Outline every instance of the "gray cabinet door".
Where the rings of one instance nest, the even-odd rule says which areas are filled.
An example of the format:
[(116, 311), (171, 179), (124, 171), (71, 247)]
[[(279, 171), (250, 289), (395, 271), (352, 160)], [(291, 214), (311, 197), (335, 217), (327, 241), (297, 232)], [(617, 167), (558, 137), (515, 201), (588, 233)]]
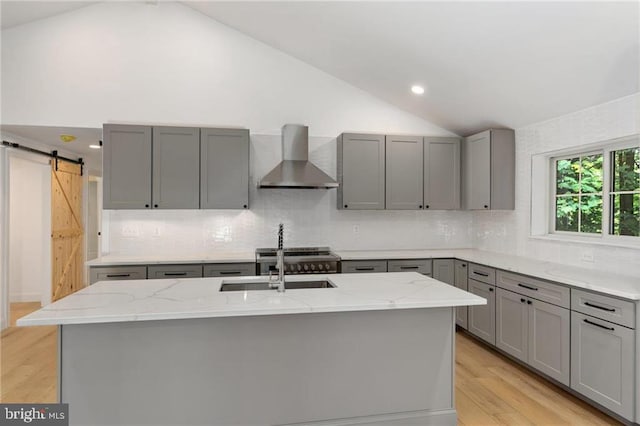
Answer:
[(200, 193), (200, 173), (199, 169), (200, 159), (200, 151), (199, 128), (162, 127), (153, 127), (153, 165), (152, 198), (153, 208), (168, 209), (198, 209)]
[(204, 128), (200, 130), (201, 144), (201, 152), (200, 156), (201, 164), (200, 209), (243, 209), (248, 208), (249, 202), (249, 131), (245, 129), (216, 129)]
[(495, 286), (483, 283), (472, 279), (468, 279), (468, 291), (473, 294), (477, 295), (486, 299), (487, 305), (468, 306), (468, 331), (491, 344), (495, 346)]
[(528, 325), (529, 313), (527, 299), (523, 296), (497, 287), (496, 294), (496, 346), (502, 350), (519, 359), (524, 362), (527, 362), (528, 351), (529, 329)]
[(338, 209), (354, 209), (369, 210), (385, 208), (385, 137), (381, 135), (355, 134), (342, 134), (338, 139), (338, 178), (339, 182), (338, 195)]
[(151, 183), (152, 173), (151, 169), (152, 135), (151, 127), (144, 126), (104, 124), (103, 129), (103, 209), (140, 209), (151, 208)]
[(527, 361), (529, 365), (550, 377), (568, 386), (570, 382), (570, 310), (544, 302), (527, 298), (532, 303), (528, 305), (528, 336), (529, 340)]
[(455, 280), (454, 273), (455, 275), (454, 260), (452, 259), (433, 259), (433, 273), (432, 277), (437, 280), (446, 283), (450, 285), (454, 285)]
[(386, 209), (418, 210), (423, 208), (423, 138), (414, 136), (386, 136)]
[(585, 396), (627, 419), (632, 421), (634, 399), (634, 330), (576, 312), (571, 312), (571, 387)]
[(451, 210), (460, 208), (460, 140), (457, 138), (448, 138), (424, 137), (424, 208), (434, 210)]
[[(468, 266), (467, 262), (459, 260), (455, 260), (454, 285), (461, 290), (468, 291), (468, 274), (467, 270)], [(456, 324), (464, 329), (468, 329), (468, 307), (466, 306), (456, 307)]]
[(487, 131), (468, 137), (465, 142), (465, 186), (466, 208), (469, 210), (484, 210), (490, 208), (491, 190), (491, 131)]

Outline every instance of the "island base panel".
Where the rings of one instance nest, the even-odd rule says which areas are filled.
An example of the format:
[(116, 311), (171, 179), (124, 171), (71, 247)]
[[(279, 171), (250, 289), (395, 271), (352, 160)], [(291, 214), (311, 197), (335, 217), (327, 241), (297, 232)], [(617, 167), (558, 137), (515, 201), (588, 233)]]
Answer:
[(129, 424), (180, 425), (236, 425), (291, 424), (345, 425), (349, 424), (394, 425), (456, 424), (456, 415), (453, 402), (454, 321), (452, 308), (415, 309), (280, 315), (69, 325), (61, 325), (60, 398), (70, 406), (70, 425), (124, 425)]

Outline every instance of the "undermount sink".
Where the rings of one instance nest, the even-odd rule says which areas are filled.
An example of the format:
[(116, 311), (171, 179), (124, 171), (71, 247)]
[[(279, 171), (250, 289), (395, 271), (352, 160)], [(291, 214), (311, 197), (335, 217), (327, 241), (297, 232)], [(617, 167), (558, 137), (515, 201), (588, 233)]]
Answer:
[[(224, 292), (229, 291), (245, 291), (268, 290), (275, 290), (275, 288), (271, 288), (268, 281), (252, 281), (230, 280), (223, 280), (220, 291)], [(308, 289), (331, 288), (337, 287), (329, 281), (325, 280), (315, 280), (313, 281), (285, 281), (285, 290), (296, 289)]]

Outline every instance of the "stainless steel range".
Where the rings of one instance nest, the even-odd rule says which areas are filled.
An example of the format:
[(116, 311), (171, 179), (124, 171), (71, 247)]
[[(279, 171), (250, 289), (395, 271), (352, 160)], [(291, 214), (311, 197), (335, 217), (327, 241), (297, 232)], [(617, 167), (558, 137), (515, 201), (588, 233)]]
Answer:
[[(339, 273), (340, 257), (331, 252), (328, 247), (297, 247), (297, 248), (284, 248), (284, 271), (286, 275), (296, 274)], [(256, 250), (256, 261), (258, 265), (258, 273), (261, 275), (269, 275), (270, 271), (275, 273), (277, 271), (276, 266), (277, 248), (260, 248)]]

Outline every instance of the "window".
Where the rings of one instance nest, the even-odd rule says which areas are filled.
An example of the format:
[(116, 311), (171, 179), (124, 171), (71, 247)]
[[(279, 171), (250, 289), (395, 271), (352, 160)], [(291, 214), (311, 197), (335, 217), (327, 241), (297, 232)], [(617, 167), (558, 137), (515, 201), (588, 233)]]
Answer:
[(599, 153), (555, 160), (556, 180), (555, 211), (555, 231), (563, 231), (585, 233), (602, 233), (602, 214), (603, 200), (602, 196), (603, 178), (603, 154)]
[(617, 235), (640, 236), (640, 148), (636, 147), (611, 151), (611, 179), (610, 204), (611, 208), (610, 219), (610, 234)]
[[(640, 239), (632, 237), (640, 237), (640, 135), (633, 136), (587, 146), (581, 151), (574, 150), (536, 155), (532, 156), (532, 215), (531, 230), (532, 236), (547, 236), (551, 238), (579, 240), (594, 242), (597, 237), (607, 244), (640, 246)], [(546, 189), (534, 183), (546, 180), (545, 176), (551, 179)], [(545, 225), (544, 217), (548, 218)], [(550, 215), (545, 214), (545, 209)]]

